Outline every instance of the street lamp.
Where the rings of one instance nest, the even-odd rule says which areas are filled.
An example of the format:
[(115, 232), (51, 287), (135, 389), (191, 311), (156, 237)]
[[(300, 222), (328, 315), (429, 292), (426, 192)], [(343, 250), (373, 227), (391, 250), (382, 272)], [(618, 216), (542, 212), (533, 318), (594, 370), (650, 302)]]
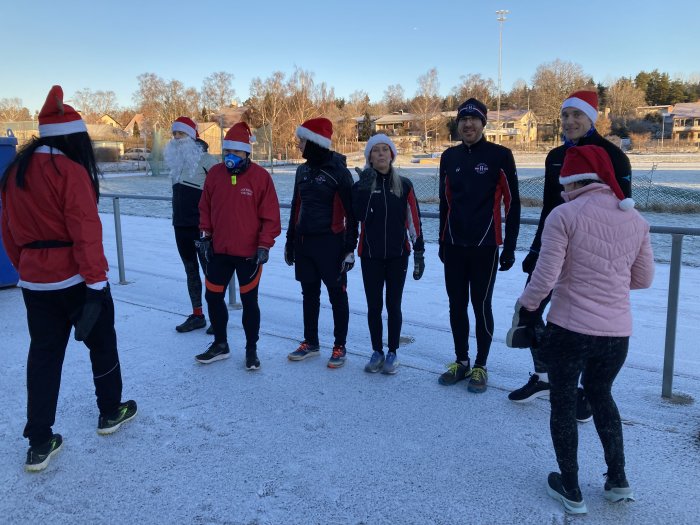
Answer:
[(498, 74), (498, 87), (496, 131), (497, 143), (500, 143), (500, 116), (501, 94), (502, 70), (502, 35), (503, 23), (506, 19), (506, 15), (509, 14), (508, 10), (496, 10), (497, 20), (499, 23), (499, 51)]

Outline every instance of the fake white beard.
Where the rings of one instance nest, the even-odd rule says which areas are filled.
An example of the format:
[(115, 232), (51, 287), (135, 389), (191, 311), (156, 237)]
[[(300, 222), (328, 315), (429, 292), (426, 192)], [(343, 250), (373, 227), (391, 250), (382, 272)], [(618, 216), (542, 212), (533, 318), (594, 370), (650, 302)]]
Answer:
[(201, 147), (192, 139), (188, 137), (183, 139), (171, 139), (166, 145), (163, 152), (165, 162), (170, 169), (173, 182), (192, 176), (203, 153)]

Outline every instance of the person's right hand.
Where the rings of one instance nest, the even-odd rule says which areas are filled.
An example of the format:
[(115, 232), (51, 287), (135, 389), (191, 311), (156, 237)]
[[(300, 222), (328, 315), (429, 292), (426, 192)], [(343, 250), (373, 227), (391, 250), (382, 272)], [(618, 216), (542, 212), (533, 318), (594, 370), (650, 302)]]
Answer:
[(533, 273), (538, 259), (538, 253), (530, 250), (522, 262), (522, 269), (524, 273), (531, 274)]
[(284, 255), (284, 260), (288, 266), (293, 266), (295, 262), (295, 257), (294, 246), (293, 242), (289, 241), (285, 244)]

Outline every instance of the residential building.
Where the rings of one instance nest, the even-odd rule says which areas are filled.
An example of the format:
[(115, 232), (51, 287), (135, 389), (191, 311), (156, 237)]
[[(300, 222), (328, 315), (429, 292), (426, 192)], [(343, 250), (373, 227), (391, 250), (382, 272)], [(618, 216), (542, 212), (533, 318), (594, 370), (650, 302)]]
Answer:
[(673, 119), (672, 134), (672, 140), (679, 145), (691, 145), (700, 146), (700, 101), (693, 103), (679, 103), (675, 105), (671, 114)]

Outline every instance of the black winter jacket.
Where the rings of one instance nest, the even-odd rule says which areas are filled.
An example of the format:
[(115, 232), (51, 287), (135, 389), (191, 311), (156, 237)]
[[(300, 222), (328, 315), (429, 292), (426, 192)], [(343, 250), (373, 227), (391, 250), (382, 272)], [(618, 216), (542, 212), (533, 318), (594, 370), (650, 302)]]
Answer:
[[(561, 193), (564, 187), (558, 182), (561, 169), (568, 146), (564, 144), (551, 150), (545, 159), (545, 176), (543, 196), (543, 205), (536, 234), (529, 251), (539, 254), (541, 245), (541, 238), (546, 218), (553, 209), (564, 202)], [(604, 148), (610, 157), (618, 183), (625, 197), (632, 197), (631, 172), (631, 167), (629, 159), (621, 149), (603, 137), (596, 130), (592, 135), (579, 139), (576, 146), (589, 145), (595, 145)]]
[(353, 213), (351, 191), (353, 179), (346, 165), (345, 157), (333, 151), (328, 160), (319, 166), (310, 166), (308, 162), (299, 166), (296, 172), (287, 237), (288, 242), (293, 241), (295, 237), (344, 233), (344, 253), (353, 252), (357, 244), (358, 225)]
[(412, 244), (415, 251), (424, 251), (424, 245), (419, 207), (411, 181), (405, 177), (399, 176), (402, 189), (401, 196), (395, 195), (391, 190), (391, 180), (389, 175), (379, 174), (369, 167), (361, 176), (375, 176), (374, 188), (362, 188), (360, 181), (354, 184), (352, 193), (354, 214), (361, 224), (358, 256), (376, 259), (388, 259), (410, 254)]
[[(439, 236), (440, 242), (464, 247), (504, 245), (504, 249), (515, 250), (519, 230), (521, 209), (516, 168), (512, 152), (506, 147), (492, 143), (483, 138), (471, 146), (462, 144), (449, 148), (442, 154), (440, 164), (440, 229)], [(501, 208), (502, 204), (505, 211), (505, 240), (502, 239)]]

